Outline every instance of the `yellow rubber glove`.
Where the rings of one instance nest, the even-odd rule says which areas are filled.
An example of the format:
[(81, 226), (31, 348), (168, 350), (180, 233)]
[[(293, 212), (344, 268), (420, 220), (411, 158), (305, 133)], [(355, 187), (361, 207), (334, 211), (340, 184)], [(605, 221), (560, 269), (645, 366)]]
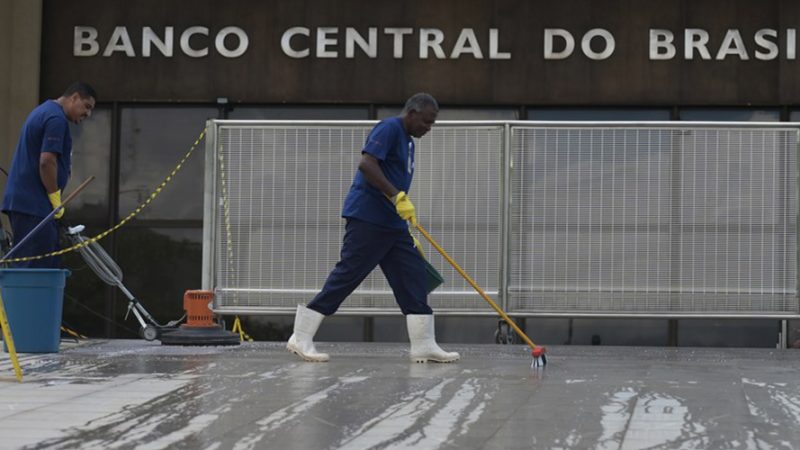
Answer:
[(410, 221), (412, 225), (416, 226), (417, 222), (415, 210), (414, 206), (404, 191), (400, 191), (398, 194), (391, 198), (391, 200), (395, 206), (398, 214), (403, 220)]
[[(48, 195), (49, 200), (54, 209), (58, 208), (62, 204), (61, 195), (61, 189), (49, 194)], [(62, 208), (59, 212), (54, 215), (54, 219), (60, 219), (64, 214), (66, 208)]]
[(415, 249), (419, 252), (423, 259), (425, 259), (425, 254), (422, 248), (420, 241), (412, 234), (411, 237), (412, 237)]

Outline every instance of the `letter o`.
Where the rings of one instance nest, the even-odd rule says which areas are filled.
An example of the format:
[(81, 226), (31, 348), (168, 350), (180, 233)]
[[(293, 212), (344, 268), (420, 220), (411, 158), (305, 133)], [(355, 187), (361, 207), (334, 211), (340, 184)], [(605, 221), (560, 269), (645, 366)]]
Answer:
[[(581, 48), (584, 54), (589, 58), (595, 60), (602, 60), (606, 59), (612, 55), (615, 49), (615, 41), (613, 35), (607, 30), (599, 28), (595, 28), (588, 31), (583, 37), (581, 41)], [(591, 40), (596, 37), (601, 37), (605, 42), (605, 46), (604, 50), (598, 53), (593, 51), (591, 47)]]
[[(244, 54), (249, 46), (249, 40), (247, 35), (243, 29), (233, 26), (222, 28), (217, 34), (215, 40), (215, 49), (223, 56), (229, 58), (235, 58)], [(239, 45), (234, 49), (230, 50), (225, 47), (225, 38), (232, 34), (238, 37)]]

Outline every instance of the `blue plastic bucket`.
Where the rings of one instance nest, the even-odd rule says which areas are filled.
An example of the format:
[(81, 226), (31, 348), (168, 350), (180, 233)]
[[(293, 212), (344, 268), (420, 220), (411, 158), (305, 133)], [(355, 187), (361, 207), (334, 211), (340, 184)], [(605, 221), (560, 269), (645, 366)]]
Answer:
[[(0, 287), (16, 351), (22, 353), (55, 353), (59, 351), (61, 322), (65, 281), (70, 272), (63, 269), (0, 269)], [(8, 349), (4, 341), (4, 350), (8, 353)]]

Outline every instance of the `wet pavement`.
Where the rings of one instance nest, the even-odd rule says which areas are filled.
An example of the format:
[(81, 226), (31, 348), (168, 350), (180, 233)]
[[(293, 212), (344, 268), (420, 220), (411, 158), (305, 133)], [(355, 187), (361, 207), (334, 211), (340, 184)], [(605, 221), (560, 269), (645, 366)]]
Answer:
[(23, 383), (15, 383), (8, 354), (0, 353), (0, 448), (5, 449), (398, 449), (627, 449), (800, 448), (800, 350), (741, 349), (685, 349), (641, 347), (551, 347), (546, 369), (530, 369), (531, 359), (523, 346), (477, 345), (443, 345), (447, 349), (461, 352), (463, 360), (453, 364), (415, 364), (408, 361), (407, 345), (379, 343), (320, 343), (319, 350), (331, 353), (330, 363), (304, 363), (285, 351), (281, 343), (247, 343), (237, 347), (171, 347), (135, 340), (92, 341), (63, 345), (60, 354), (20, 355), (25, 377)]

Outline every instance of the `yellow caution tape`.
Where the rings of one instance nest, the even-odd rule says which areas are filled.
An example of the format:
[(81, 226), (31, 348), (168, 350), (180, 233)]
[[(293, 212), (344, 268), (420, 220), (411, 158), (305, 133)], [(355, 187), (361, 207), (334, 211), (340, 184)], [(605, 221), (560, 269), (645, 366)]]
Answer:
[(204, 128), (190, 149), (170, 173), (152, 193), (148, 197), (145, 201), (126, 217), (113, 227), (95, 236), (80, 243), (67, 248), (41, 255), (16, 258), (5, 260), (2, 263), (8, 263), (30, 261), (65, 254), (79, 249), (101, 240), (120, 228), (132, 219), (137, 215), (158, 196), (163, 189), (172, 179), (182, 167), (203, 139), (204, 139), (207, 129)]

